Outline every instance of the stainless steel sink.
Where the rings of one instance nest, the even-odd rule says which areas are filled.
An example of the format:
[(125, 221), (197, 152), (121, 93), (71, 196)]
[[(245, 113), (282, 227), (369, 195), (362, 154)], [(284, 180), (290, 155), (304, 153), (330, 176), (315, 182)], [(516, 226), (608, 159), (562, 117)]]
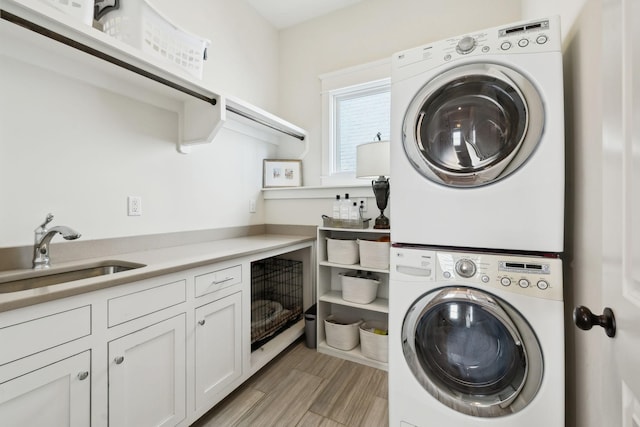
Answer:
[(73, 267), (63, 268), (55, 268), (44, 270), (31, 270), (4, 278), (0, 278), (0, 293), (8, 293), (38, 288), (90, 278), (120, 273), (126, 271), (146, 266), (143, 264), (134, 263), (123, 261), (102, 261)]

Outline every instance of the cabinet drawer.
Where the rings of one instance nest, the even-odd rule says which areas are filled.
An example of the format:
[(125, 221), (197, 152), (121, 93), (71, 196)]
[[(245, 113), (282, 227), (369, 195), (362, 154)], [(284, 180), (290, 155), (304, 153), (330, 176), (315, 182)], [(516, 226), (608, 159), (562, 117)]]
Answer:
[(162, 285), (114, 298), (108, 300), (108, 326), (112, 327), (163, 309), (182, 303), (186, 300), (186, 280), (182, 280)]
[(242, 269), (241, 265), (240, 265), (218, 270), (195, 277), (195, 296), (197, 297), (217, 291), (242, 282)]
[(83, 337), (91, 334), (91, 306), (87, 305), (79, 308), (68, 310), (0, 328), (0, 365), (19, 359), (24, 357)]

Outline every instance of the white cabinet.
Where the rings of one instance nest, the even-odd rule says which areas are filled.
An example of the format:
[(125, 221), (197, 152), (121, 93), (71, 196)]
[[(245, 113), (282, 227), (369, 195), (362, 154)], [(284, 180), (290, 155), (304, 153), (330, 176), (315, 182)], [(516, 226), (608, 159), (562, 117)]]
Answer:
[(88, 341), (92, 332), (92, 305), (83, 303), (70, 305), (53, 302), (30, 310), (18, 310), (0, 313), (0, 424), (7, 427), (52, 426), (69, 427), (90, 425), (91, 405), (90, 399), (91, 383), (91, 354)]
[(108, 369), (109, 385), (109, 425), (121, 427), (175, 426), (185, 418), (186, 414), (185, 330), (186, 326), (185, 315), (181, 314), (112, 341), (108, 345), (109, 365)]
[[(359, 345), (354, 349), (346, 351), (329, 346), (326, 341), (325, 326), (325, 320), (329, 315), (344, 316), (351, 318), (355, 317), (367, 321), (376, 321), (388, 323), (389, 268), (382, 269), (363, 267), (360, 263), (348, 264), (334, 260), (329, 262), (327, 247), (327, 239), (352, 240), (366, 240), (375, 241), (388, 238), (391, 230), (363, 229), (350, 229), (318, 227), (317, 250), (318, 267), (317, 276), (317, 348), (319, 352), (386, 370), (387, 363), (365, 357), (362, 353)], [(345, 301), (342, 297), (342, 291), (341, 274), (355, 271), (372, 272), (380, 282), (375, 300), (368, 304), (361, 304)]]
[(30, 372), (13, 371), (14, 378), (0, 384), (0, 423), (5, 427), (85, 427), (90, 425), (91, 366), (90, 351), (85, 351), (79, 354), (57, 361)]
[(0, 313), (0, 427), (108, 427), (185, 426), (193, 423), (303, 333), (305, 323), (300, 322), (252, 354), (251, 350), (250, 263), (261, 258), (283, 254), (306, 261), (306, 284), (311, 291), (312, 264), (312, 242), (299, 244), (197, 267)]
[(232, 385), (242, 376), (242, 292), (238, 292), (202, 306), (195, 309), (195, 387), (196, 391), (195, 402), (196, 410), (207, 410), (224, 397), (227, 388)]

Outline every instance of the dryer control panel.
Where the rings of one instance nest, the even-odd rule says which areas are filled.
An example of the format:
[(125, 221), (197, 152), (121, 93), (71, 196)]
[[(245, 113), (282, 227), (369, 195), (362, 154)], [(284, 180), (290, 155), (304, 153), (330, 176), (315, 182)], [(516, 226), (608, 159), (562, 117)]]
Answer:
[(411, 247), (393, 247), (391, 253), (391, 275), (393, 280), (404, 282), (440, 282), (444, 285), (471, 285), (483, 287), (494, 287), (507, 291), (546, 299), (563, 301), (562, 264), (561, 259), (538, 256), (530, 256), (477, 252), (469, 252)]
[(497, 27), (479, 32), (451, 38), (397, 53), (392, 57), (393, 67), (403, 67), (417, 62), (432, 61), (434, 66), (459, 59), (474, 57), (478, 60), (482, 55), (497, 54), (518, 54), (548, 52), (561, 52), (561, 36), (558, 16), (541, 20), (522, 22), (501, 27)]

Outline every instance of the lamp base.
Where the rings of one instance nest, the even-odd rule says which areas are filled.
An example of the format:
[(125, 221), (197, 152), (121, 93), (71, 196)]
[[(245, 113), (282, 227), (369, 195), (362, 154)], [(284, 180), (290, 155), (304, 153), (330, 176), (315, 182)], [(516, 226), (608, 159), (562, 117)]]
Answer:
[(381, 215), (375, 219), (374, 229), (390, 229), (390, 222), (388, 218), (387, 218), (382, 212)]

